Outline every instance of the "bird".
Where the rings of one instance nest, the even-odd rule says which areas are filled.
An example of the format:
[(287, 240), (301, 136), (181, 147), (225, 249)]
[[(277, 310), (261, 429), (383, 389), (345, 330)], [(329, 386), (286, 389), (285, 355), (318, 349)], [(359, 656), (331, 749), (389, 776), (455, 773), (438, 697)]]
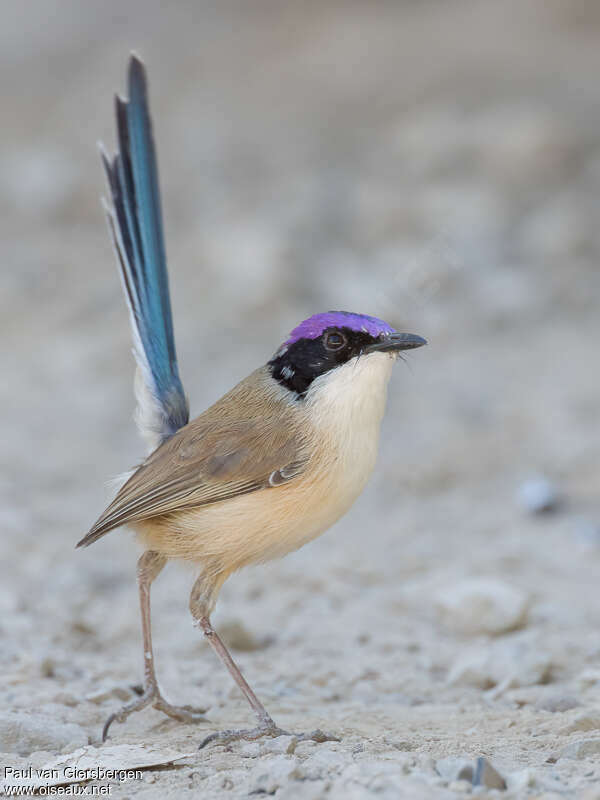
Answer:
[[(136, 422), (147, 448), (147, 457), (127, 478), (112, 501), (76, 547), (87, 547), (114, 529), (128, 525), (144, 548), (136, 566), (143, 640), (144, 685), (142, 695), (109, 716), (101, 733), (104, 742), (112, 724), (149, 705), (182, 722), (207, 722), (204, 709), (172, 705), (164, 698), (155, 675), (150, 614), (150, 587), (169, 559), (191, 562), (197, 574), (188, 602), (193, 620), (245, 696), (257, 718), (256, 727), (212, 732), (200, 745), (283, 734), (237, 666), (209, 620), (221, 588), (229, 576), (244, 567), (280, 557), (312, 541), (346, 513), (361, 492), (374, 468), (391, 369), (402, 352), (428, 344), (422, 336), (399, 332), (378, 317), (343, 311), (318, 312), (296, 326), (266, 364), (260, 366), (191, 422), (189, 404), (179, 374), (170, 301), (158, 172), (144, 63), (134, 53), (128, 62), (127, 99), (115, 96), (117, 151), (112, 157), (100, 146), (109, 194), (104, 205), (129, 314), (135, 361)], [(318, 730), (297, 736), (319, 742), (338, 738)]]

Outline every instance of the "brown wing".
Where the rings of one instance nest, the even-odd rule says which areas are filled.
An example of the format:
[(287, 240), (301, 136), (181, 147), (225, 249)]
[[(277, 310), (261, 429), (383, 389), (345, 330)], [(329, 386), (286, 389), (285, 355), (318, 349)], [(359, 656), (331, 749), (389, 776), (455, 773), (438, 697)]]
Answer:
[[(279, 398), (266, 403), (264, 393), (255, 393), (252, 384), (265, 377), (258, 371), (245, 380), (252, 385), (245, 387), (244, 382), (199, 417), (181, 429), (151, 454), (122, 487), (113, 501), (77, 546), (87, 546), (112, 529), (131, 522), (220, 501), (253, 491), (279, 486), (301, 474), (309, 458), (309, 449), (305, 438), (300, 431), (300, 410)], [(243, 408), (244, 418), (240, 419), (236, 412)], [(239, 398), (239, 388), (246, 389)]]

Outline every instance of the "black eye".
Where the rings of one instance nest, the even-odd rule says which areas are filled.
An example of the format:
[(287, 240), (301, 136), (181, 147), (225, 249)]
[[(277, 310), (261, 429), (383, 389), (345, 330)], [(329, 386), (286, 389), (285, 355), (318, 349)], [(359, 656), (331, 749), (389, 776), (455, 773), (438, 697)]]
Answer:
[(327, 334), (325, 338), (324, 343), (326, 349), (332, 351), (336, 351), (341, 349), (347, 344), (347, 340), (344, 334), (338, 331), (334, 331)]

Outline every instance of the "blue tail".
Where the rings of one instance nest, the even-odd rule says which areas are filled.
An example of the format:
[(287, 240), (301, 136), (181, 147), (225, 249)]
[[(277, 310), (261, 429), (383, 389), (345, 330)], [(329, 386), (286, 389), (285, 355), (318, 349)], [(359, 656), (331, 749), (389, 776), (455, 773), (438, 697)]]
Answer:
[(147, 84), (144, 64), (133, 54), (129, 62), (128, 81), (129, 101), (116, 97), (116, 110), (119, 151), (111, 161), (103, 152), (102, 157), (109, 184), (112, 202), (106, 209), (130, 314), (138, 372), (136, 386), (138, 427), (153, 449), (189, 421), (189, 407), (179, 376), (175, 349), (161, 211), (158, 174), (147, 95)]

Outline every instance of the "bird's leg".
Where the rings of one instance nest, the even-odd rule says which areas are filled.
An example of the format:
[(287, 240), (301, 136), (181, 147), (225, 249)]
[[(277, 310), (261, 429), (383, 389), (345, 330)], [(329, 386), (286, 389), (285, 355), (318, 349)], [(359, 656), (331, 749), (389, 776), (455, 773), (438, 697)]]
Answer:
[(194, 618), (194, 624), (201, 629), (215, 653), (223, 663), (246, 698), (258, 718), (258, 725), (251, 729), (229, 730), (214, 733), (205, 738), (200, 745), (200, 750), (213, 741), (226, 744), (238, 739), (255, 740), (264, 736), (273, 737), (284, 735), (293, 735), (300, 740), (312, 740), (317, 742), (334, 741), (339, 741), (338, 737), (327, 734), (320, 730), (316, 730), (311, 733), (292, 734), (278, 727), (243, 676), (221, 639), (211, 625), (208, 612), (209, 604), (205, 602), (206, 580), (201, 576), (194, 586), (190, 600), (190, 609)]
[(115, 721), (124, 722), (131, 713), (138, 711), (150, 705), (171, 717), (184, 722), (201, 722), (207, 720), (203, 715), (205, 709), (195, 709), (190, 706), (173, 706), (165, 700), (161, 693), (155, 673), (151, 631), (150, 602), (150, 588), (153, 581), (165, 566), (166, 558), (162, 555), (155, 551), (148, 550), (144, 552), (138, 561), (137, 570), (144, 652), (144, 689), (142, 695), (137, 699), (125, 705), (118, 711), (110, 715), (103, 728), (102, 741), (106, 740), (110, 726)]

